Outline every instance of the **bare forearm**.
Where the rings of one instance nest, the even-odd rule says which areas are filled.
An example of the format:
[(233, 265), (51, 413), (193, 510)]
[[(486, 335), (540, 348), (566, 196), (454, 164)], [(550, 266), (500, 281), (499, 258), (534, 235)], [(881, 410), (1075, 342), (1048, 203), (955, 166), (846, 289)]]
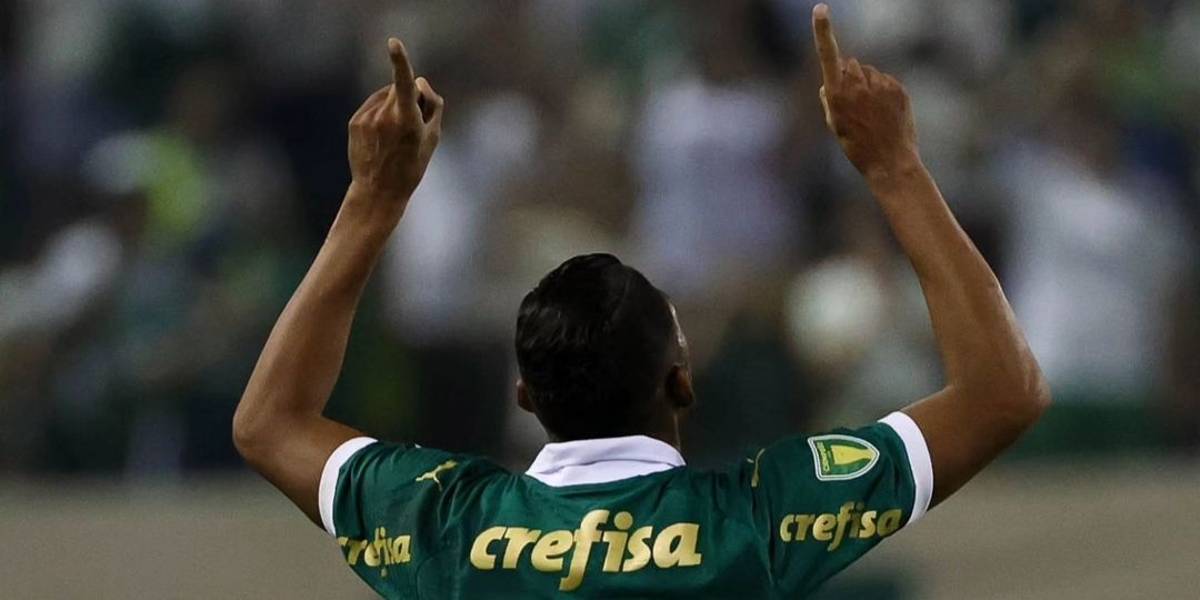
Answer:
[(866, 175), (866, 180), (902, 248), (911, 261), (923, 284), (949, 280), (962, 281), (955, 275), (991, 280), (992, 272), (982, 260), (944, 201), (934, 181), (918, 157), (896, 160), (897, 165), (886, 171), (880, 170)]
[(822, 72), (820, 95), (828, 124), (851, 163), (865, 176), (899, 242), (913, 264), (924, 293), (947, 376), (946, 388), (903, 409), (916, 423), (926, 443), (932, 468), (934, 504), (953, 493), (1030, 427), (1050, 401), (1046, 385), (993, 272), (957, 222), (919, 158), (915, 124), (908, 95), (897, 79), (853, 58), (842, 60), (826, 4), (818, 4), (813, 11), (814, 36)]
[(279, 318), (258, 360), (234, 417), (233, 434), (236, 447), (249, 464), (280, 489), (314, 522), (321, 523), (319, 494), (323, 471), (335, 449), (361, 432), (321, 416), (340, 372), (355, 311), (370, 275), (427, 166), (440, 138), (443, 100), (424, 78), (416, 78), (401, 41), (390, 37), (387, 45), (393, 73), (392, 83), (373, 92), (349, 120), (348, 153), (352, 182), (330, 232), (310, 269)]
[(935, 484), (932, 501), (935, 505), (961, 487), (1034, 424), (1049, 402), (1049, 390), (994, 274), (955, 219), (927, 171), (917, 161), (883, 178), (869, 177), (870, 184), (896, 236), (915, 268), (926, 300), (947, 378), (946, 388), (904, 409), (919, 425), (927, 441), (933, 466)]
[(979, 398), (995, 398), (1021, 406), (1035, 400), (1040, 385), (1040, 373), (995, 275), (958, 223), (943, 199), (933, 179), (918, 159), (904, 162), (890, 174), (872, 174), (868, 181), (894, 233), (913, 265), (925, 295), (949, 384), (969, 391)]

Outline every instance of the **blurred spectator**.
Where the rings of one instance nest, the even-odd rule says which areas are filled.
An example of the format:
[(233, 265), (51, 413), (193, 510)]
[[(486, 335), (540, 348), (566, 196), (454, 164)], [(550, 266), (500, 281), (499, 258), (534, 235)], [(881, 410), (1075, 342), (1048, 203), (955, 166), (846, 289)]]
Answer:
[[(685, 440), (698, 463), (716, 463), (749, 446), (816, 423), (865, 420), (935, 390), (940, 380), (924, 307), (913, 278), (849, 165), (835, 153), (821, 121), (806, 21), (812, 0), (656, 1), (643, 0), (351, 2), (214, 0), (87, 0), (72, 3), (19, 0), (0, 19), (0, 469), (33, 473), (62, 470), (176, 477), (190, 469), (232, 466), (228, 419), (266, 333), (324, 237), (346, 185), (345, 122), (360, 100), (389, 76), (381, 51), (385, 35), (402, 35), (421, 70), (448, 99), (445, 140), (390, 247), (360, 317), (331, 412), (376, 434), (495, 454), (516, 465), (542, 440), (532, 420), (512, 410), (511, 334), (517, 302), (542, 274), (573, 253), (611, 250), (642, 269), (673, 298), (692, 343), (700, 401)], [(847, 47), (901, 76), (913, 96), (926, 159), (964, 223), (995, 264), (1060, 401), (1026, 454), (1102, 446), (1116, 450), (1200, 443), (1199, 369), (1200, 128), (1197, 123), (1200, 3), (907, 1), (837, 5)]]

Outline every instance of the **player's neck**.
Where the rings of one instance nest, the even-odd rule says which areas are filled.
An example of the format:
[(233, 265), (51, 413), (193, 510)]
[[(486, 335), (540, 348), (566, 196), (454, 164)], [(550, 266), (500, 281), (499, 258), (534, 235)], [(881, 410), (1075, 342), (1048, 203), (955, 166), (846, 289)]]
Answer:
[(680, 435), (679, 430), (679, 420), (676, 414), (672, 413), (664, 413), (651, 420), (643, 430), (637, 433), (639, 435), (644, 435), (663, 442), (675, 448), (676, 450), (681, 451)]
[(651, 433), (645, 434), (651, 437), (657, 439), (666, 443), (682, 453), (679, 429), (677, 420), (672, 419), (669, 427), (663, 431), (656, 433)]

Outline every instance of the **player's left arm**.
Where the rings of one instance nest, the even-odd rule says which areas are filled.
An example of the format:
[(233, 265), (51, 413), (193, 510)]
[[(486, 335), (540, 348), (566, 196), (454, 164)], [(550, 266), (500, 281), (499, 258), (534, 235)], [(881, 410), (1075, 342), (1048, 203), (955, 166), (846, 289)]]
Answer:
[(821, 97), (829, 126), (850, 162), (862, 173), (898, 241), (913, 266), (925, 296), (946, 375), (946, 386), (940, 391), (904, 409), (925, 441), (932, 466), (932, 504), (937, 504), (966, 483), (1036, 422), (1051, 400), (1047, 383), (993, 271), (957, 222), (920, 157), (909, 98), (900, 82), (868, 65), (841, 57), (826, 4), (814, 7), (813, 29), (822, 72)]
[(323, 469), (334, 450), (346, 441), (364, 434), (322, 415), (340, 371), (354, 314), (368, 279), (390, 235), (398, 223), (429, 162), (440, 137), (443, 102), (424, 78), (415, 78), (403, 46), (397, 39), (389, 39), (388, 46), (393, 68), (393, 83), (371, 94), (349, 121), (349, 160), (353, 178), (337, 216), (312, 266), (279, 318), (266, 343), (233, 418), (233, 440), (239, 452), (250, 465), (284, 493), (315, 523), (321, 523), (318, 494)]

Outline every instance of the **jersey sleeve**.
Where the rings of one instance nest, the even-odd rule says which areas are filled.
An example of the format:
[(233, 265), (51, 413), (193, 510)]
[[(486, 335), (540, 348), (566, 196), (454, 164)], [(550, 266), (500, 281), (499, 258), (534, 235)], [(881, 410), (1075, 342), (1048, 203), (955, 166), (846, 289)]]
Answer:
[(768, 553), (777, 587), (786, 593), (806, 593), (865, 554), (879, 542), (922, 516), (928, 508), (933, 488), (932, 468), (925, 440), (913, 419), (898, 411), (869, 426), (853, 430), (841, 429), (822, 434), (787, 438), (756, 452), (749, 480), (756, 518), (768, 541)]
[(370, 586), (385, 597), (409, 597), (415, 594), (417, 570), (421, 562), (439, 552), (444, 526), (462, 504), (454, 499), (482, 475), (499, 470), (488, 461), (408, 444), (385, 443), (363, 437), (347, 441), (333, 452), (324, 468), (319, 488), (319, 508), (323, 525), (336, 540), (348, 565)]

